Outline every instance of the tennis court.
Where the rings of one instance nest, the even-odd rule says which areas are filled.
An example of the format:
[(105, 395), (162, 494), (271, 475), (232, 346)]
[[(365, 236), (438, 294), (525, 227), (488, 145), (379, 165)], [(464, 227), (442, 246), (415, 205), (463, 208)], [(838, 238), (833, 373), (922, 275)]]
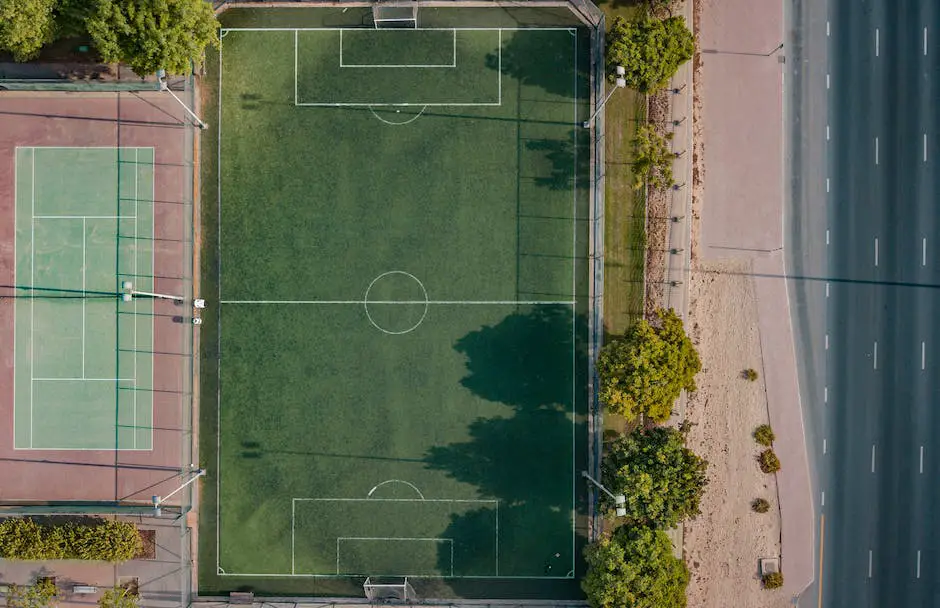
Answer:
[(137, 290), (153, 290), (153, 230), (154, 148), (120, 147), (19, 147), (15, 153), (16, 271), (14, 382), (14, 445), (16, 449), (73, 450), (151, 450), (153, 445), (153, 346), (153, 304), (149, 299), (121, 300), (121, 281), (131, 281)]
[(326, 593), (331, 579), (362, 585), (363, 576), (452, 580), (574, 580), (580, 557), (578, 517), (586, 436), (587, 144), (579, 125), (587, 114), (587, 34), (574, 27), (428, 27), (419, 29), (224, 27), (216, 71), (219, 133), (214, 199), (203, 202), (217, 211), (214, 275), (219, 307), (213, 351), (203, 359), (203, 410), (211, 388), (219, 400), (202, 444), (215, 454), (201, 516), (202, 534), (215, 542), (201, 546), (200, 589), (231, 589), (260, 585), (269, 593), (290, 593), (298, 579), (310, 582), (303, 592)]

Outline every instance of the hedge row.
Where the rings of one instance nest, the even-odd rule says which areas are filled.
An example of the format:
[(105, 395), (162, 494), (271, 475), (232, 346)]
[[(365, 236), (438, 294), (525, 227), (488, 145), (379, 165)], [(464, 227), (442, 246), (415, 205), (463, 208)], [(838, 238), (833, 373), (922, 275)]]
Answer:
[(143, 546), (136, 525), (119, 521), (103, 520), (92, 524), (70, 523), (55, 525), (40, 524), (29, 518), (11, 518), (0, 521), (0, 558), (15, 560), (43, 560), (66, 559), (104, 561), (116, 563), (130, 560), (137, 556)]

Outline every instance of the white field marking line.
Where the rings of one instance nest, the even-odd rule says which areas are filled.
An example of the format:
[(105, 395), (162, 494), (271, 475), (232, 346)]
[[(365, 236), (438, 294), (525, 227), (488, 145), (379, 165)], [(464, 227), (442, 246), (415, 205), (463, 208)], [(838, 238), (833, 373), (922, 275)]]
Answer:
[(872, 578), (872, 551), (873, 550), (869, 549), (868, 554), (868, 578)]
[[(452, 62), (448, 64), (345, 64), (343, 61), (343, 33), (344, 29), (340, 29), (340, 48), (339, 67), (344, 68), (457, 68), (456, 57), (456, 29), (451, 29), (453, 36), (453, 53)], [(359, 31), (380, 32), (397, 31), (392, 29), (381, 30), (349, 30), (352, 31)]]
[(114, 215), (40, 215), (35, 217), (35, 219), (136, 219), (136, 217), (132, 218), (128, 216)]
[[(413, 31), (466, 31), (470, 32), (477, 31), (525, 31), (529, 30), (542, 32), (547, 31), (563, 31), (573, 33), (577, 28), (567, 27), (423, 27), (421, 28), (409, 28)], [(322, 32), (347, 30), (351, 28), (337, 27), (298, 28), (292, 27), (254, 28), (250, 27), (244, 28), (220, 28), (220, 34), (226, 34), (230, 32), (303, 32)], [(113, 148), (113, 146), (101, 146), (101, 148)]]
[(388, 125), (393, 126), (402, 126), (407, 125), (415, 121), (422, 116), (427, 108), (427, 106), (422, 107), (420, 111), (410, 119), (406, 121), (396, 123), (385, 119), (378, 115), (370, 105), (369, 108), (375, 118)]
[[(313, 579), (326, 578), (336, 579), (337, 574), (299, 574), (277, 573), (229, 573), (222, 571), (216, 574), (222, 577), (243, 578), (247, 577), (256, 578), (309, 578)], [(501, 579), (538, 581), (551, 580), (573, 580), (573, 576), (504, 576), (497, 577)], [(444, 579), (448, 578), (477, 580), (497, 578), (491, 575), (456, 575), (452, 577), (441, 575), (431, 575), (423, 574), (415, 578)], [(385, 574), (381, 576), (394, 577), (414, 577), (414, 574), (402, 573), (396, 574)], [(342, 576), (355, 577), (355, 575), (340, 575)]]
[(925, 343), (926, 342), (922, 341), (921, 346), (921, 369), (925, 371), (926, 363), (926, 356)]
[(52, 378), (48, 377), (37, 377), (33, 378), (34, 382), (44, 381), (42, 382), (57, 381), (75, 381), (90, 382), (94, 381), (115, 382), (134, 382), (135, 378), (99, 378), (77, 377), (56, 377)]
[(920, 446), (919, 455), (919, 473), (921, 474), (923, 473), (924, 463), (924, 446), (922, 445)]
[[(294, 92), (295, 96), (294, 103), (296, 107), (298, 104), (298, 38), (299, 34), (298, 30), (294, 30)], [(220, 116), (221, 114), (221, 93), (220, 95)], [(220, 70), (220, 82), (221, 80), (221, 68)]]
[(546, 305), (573, 306), (577, 303), (573, 301), (537, 301), (515, 300), (486, 300), (476, 301), (454, 300), (328, 300), (221, 300), (220, 304), (245, 305), (289, 305), (293, 304), (310, 305), (363, 305), (367, 304), (372, 305), (380, 304), (389, 305), (517, 305)]
[[(450, 543), (451, 564), (449, 577), (453, 577), (454, 567), (453, 559), (454, 547), (453, 539), (432, 537), (423, 538), (419, 537), (337, 537), (336, 550), (336, 575), (342, 576), (340, 565), (340, 545), (341, 541), (414, 541), (425, 542), (446, 543)], [(397, 576), (392, 574), (379, 573), (374, 576)], [(353, 574), (347, 574), (344, 576), (353, 576)]]
[[(139, 276), (138, 256), (139, 250), (139, 244), (138, 223), (136, 219), (139, 215), (139, 150), (135, 147), (134, 188), (135, 220), (134, 221), (134, 273), (135, 277)], [(134, 314), (134, 331), (133, 376), (135, 379), (135, 389), (138, 375), (137, 365), (138, 351), (138, 304), (139, 298), (133, 298)], [(138, 390), (134, 390), (133, 395), (133, 428), (132, 435), (134, 448), (137, 449), (137, 409), (138, 405), (137, 394)], [(118, 231), (120, 231), (120, 222), (118, 222)], [(154, 274), (152, 268), (150, 274)], [(156, 286), (151, 285), (152, 288)]]
[[(498, 83), (498, 101), (497, 105), (501, 106), (502, 82), (501, 76), (502, 72), (502, 29), (498, 29), (497, 39), (498, 59), (498, 64), (496, 72), (498, 77), (497, 79)], [(575, 55), (575, 61), (577, 61), (577, 57)]]
[(880, 31), (877, 27), (875, 30), (875, 55), (876, 57), (880, 56)]
[(499, 575), (499, 501), (496, 504), (496, 513), (495, 530), (496, 528), (495, 539), (496, 546), (495, 549), (495, 571), (497, 578)]
[(295, 574), (295, 502), (293, 499), (291, 502), (291, 575)]
[(82, 222), (82, 312), (82, 325), (81, 329), (82, 333), (81, 349), (82, 359), (82, 377), (84, 378), (86, 374), (86, 360), (85, 356), (86, 340), (86, 304), (85, 300), (86, 282), (86, 243), (87, 219), (83, 217)]
[(878, 346), (877, 341), (874, 342), (873, 351), (873, 369), (877, 370), (878, 356)]
[(875, 444), (872, 445), (871, 456), (871, 472), (875, 474), (875, 466), (876, 448)]
[(916, 577), (918, 580), (921, 576), (921, 550), (917, 550), (916, 555)]
[(879, 164), (879, 138), (875, 136), (874, 141), (874, 164), (877, 165)]
[(422, 492), (412, 483), (404, 480), (394, 479), (390, 479), (380, 483), (376, 485), (368, 492), (367, 497), (371, 497), (376, 490), (380, 487), (389, 483), (399, 483), (407, 485), (415, 491), (421, 499), (425, 498)]
[(35, 157), (36, 149), (32, 147), (31, 162), (31, 238), (30, 244), (31, 248), (31, 271), (30, 286), (31, 290), (30, 307), (30, 316), (31, 320), (30, 329), (30, 371), (31, 375), (30, 392), (29, 425), (29, 447), (33, 449), (33, 405), (34, 349), (33, 345), (34, 341), (34, 318), (35, 284), (35, 172), (35, 167), (36, 161)]
[(879, 259), (879, 244), (878, 239), (876, 236), (874, 239), (874, 264), (877, 268), (878, 265)]
[[(219, 69), (217, 121), (218, 126), (217, 151), (217, 214), (217, 252), (218, 256), (217, 285), (217, 299), (221, 301), (222, 290), (221, 279), (221, 239), (222, 173), (221, 169), (222, 123), (222, 101), (223, 97), (222, 80), (223, 63), (222, 58), (222, 49), (223, 43), (218, 44), (218, 53)], [(217, 390), (216, 401), (217, 411), (216, 482), (216, 496), (221, 496), (221, 357), (216, 365), (217, 373)], [(221, 517), (221, 500), (216, 500), (216, 569), (217, 575), (223, 573), (220, 562), (220, 543), (222, 522)], [(222, 313), (220, 309), (217, 319), (217, 352), (221, 352), (221, 321)], [(296, 102), (296, 29), (295, 31), (295, 106)]]
[(927, 246), (927, 239), (925, 236), (922, 240), (922, 266), (926, 266)]
[[(575, 381), (577, 377), (575, 347), (571, 348), (572, 389), (571, 398), (571, 495), (572, 499), (571, 508), (572, 537), (571, 542), (571, 550), (572, 560), (571, 571), (575, 570), (576, 542), (576, 536), (575, 523), (577, 519), (576, 510), (576, 483), (577, 479), (575, 449), (576, 442), (575, 421), (577, 417), (576, 405), (577, 401)], [(577, 291), (577, 184), (577, 131), (572, 129), (573, 166), (575, 167), (572, 192), (572, 283), (571, 297), (575, 299)], [(578, 124), (578, 97), (577, 78), (578, 70), (573, 70), (573, 124)], [(572, 345), (577, 344), (576, 329), (576, 309), (572, 305), (572, 327), (571, 331)], [(577, 44), (577, 32), (573, 36), (573, 60), (577, 66), (578, 57)], [(499, 43), (500, 57), (502, 45), (500, 32), (500, 39)], [(501, 73), (501, 64), (498, 72)]]
[[(151, 251), (150, 274), (155, 275), (155, 247), (152, 240), (156, 238), (155, 221), (155, 211), (156, 155), (155, 148), (151, 147), (151, 162), (150, 166), (151, 190), (150, 206), (151, 226)], [(150, 389), (151, 393), (150, 398), (150, 450), (153, 450), (154, 440), (154, 417), (155, 419), (153, 396), (154, 380), (155, 358), (153, 354), (150, 355)], [(151, 351), (153, 350), (156, 331), (155, 330), (155, 316), (151, 316), (149, 320), (150, 324), (150, 333)], [(151, 287), (156, 288), (155, 279), (151, 277)], [(151, 302), (151, 312), (154, 312), (154, 304)], [(136, 379), (135, 377), (135, 394), (136, 392)], [(138, 219), (135, 216), (135, 225)]]
[(291, 501), (312, 502), (368, 502), (372, 503), (381, 502), (415, 502), (438, 503), (462, 503), (485, 504), (498, 504), (500, 500), (494, 499), (442, 499), (426, 498), (422, 499), (416, 498), (347, 498), (339, 497), (335, 498), (313, 497), (293, 497)]

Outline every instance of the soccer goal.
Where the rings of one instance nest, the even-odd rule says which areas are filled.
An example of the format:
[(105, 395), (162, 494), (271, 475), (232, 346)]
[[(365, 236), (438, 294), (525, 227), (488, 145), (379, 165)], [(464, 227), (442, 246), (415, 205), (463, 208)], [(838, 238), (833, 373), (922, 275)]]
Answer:
[(396, 2), (384, 2), (373, 5), (373, 21), (376, 29), (385, 28), (417, 28), (417, 15), (418, 11), (417, 4)]
[(374, 579), (371, 577), (367, 577), (363, 586), (366, 597), (371, 601), (386, 602), (407, 602), (416, 600), (417, 596), (407, 577), (404, 577), (403, 581), (397, 582)]

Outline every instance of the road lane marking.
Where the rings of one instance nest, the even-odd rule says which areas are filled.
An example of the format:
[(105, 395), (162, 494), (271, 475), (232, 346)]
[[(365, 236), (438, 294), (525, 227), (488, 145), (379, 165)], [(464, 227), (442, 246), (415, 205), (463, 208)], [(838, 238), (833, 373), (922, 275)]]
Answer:
[(823, 441), (823, 454), (826, 454), (827, 452), (827, 439), (824, 438)]
[(830, 243), (830, 232), (827, 228), (826, 233), (826, 244), (829, 245)]
[(830, 285), (828, 281), (826, 284), (826, 297), (828, 298), (830, 295)]
[(920, 446), (919, 457), (919, 470), (920, 474), (923, 474), (924, 464), (924, 445)]
[(879, 165), (879, 138), (875, 136), (874, 143), (875, 161), (875, 165)]
[(872, 578), (872, 551), (873, 550), (869, 549), (868, 554), (868, 578)]
[(927, 136), (925, 132), (923, 135), (923, 161), (927, 163)]
[(876, 236), (874, 239), (874, 264), (877, 268), (879, 261), (879, 244), (878, 239)]
[(878, 28), (876, 28), (875, 31), (875, 55), (876, 57), (880, 56), (880, 32)]
[(821, 493), (821, 506), (825, 506), (825, 493), (823, 490)]
[(875, 461), (876, 447), (873, 443), (872, 447), (871, 456), (871, 472), (875, 474)]
[(916, 560), (916, 578), (920, 579), (921, 575), (921, 551), (917, 549)]
[(828, 350), (829, 348), (829, 336), (828, 332), (825, 336), (825, 350)]
[(829, 193), (830, 191), (830, 178), (826, 178), (826, 192)]
[(819, 581), (818, 588), (818, 608), (822, 608), (823, 580), (824, 549), (825, 529), (825, 514), (820, 514), (819, 555), (818, 575), (817, 580)]
[(827, 403), (828, 401), (828, 386), (824, 387), (824, 403)]
[(928, 54), (927, 43), (928, 36), (927, 27), (924, 27), (923, 34), (923, 53), (925, 56)]
[[(830, 36), (830, 23), (827, 19), (826, 27), (827, 37)], [(925, 37), (926, 35), (926, 27), (925, 29)]]
[(831, 74), (827, 73), (826, 78), (826, 88), (829, 89), (830, 87), (830, 75)]
[(926, 266), (927, 243), (927, 239), (925, 236), (922, 241), (922, 266)]
[(873, 353), (873, 369), (877, 370), (878, 354), (878, 346), (877, 341), (874, 342)]
[(830, 139), (830, 125), (827, 124), (826, 129), (826, 140), (829, 141)]
[(925, 368), (926, 358), (925, 347), (925, 343), (926, 342), (922, 341), (921, 348), (921, 367), (923, 371)]

